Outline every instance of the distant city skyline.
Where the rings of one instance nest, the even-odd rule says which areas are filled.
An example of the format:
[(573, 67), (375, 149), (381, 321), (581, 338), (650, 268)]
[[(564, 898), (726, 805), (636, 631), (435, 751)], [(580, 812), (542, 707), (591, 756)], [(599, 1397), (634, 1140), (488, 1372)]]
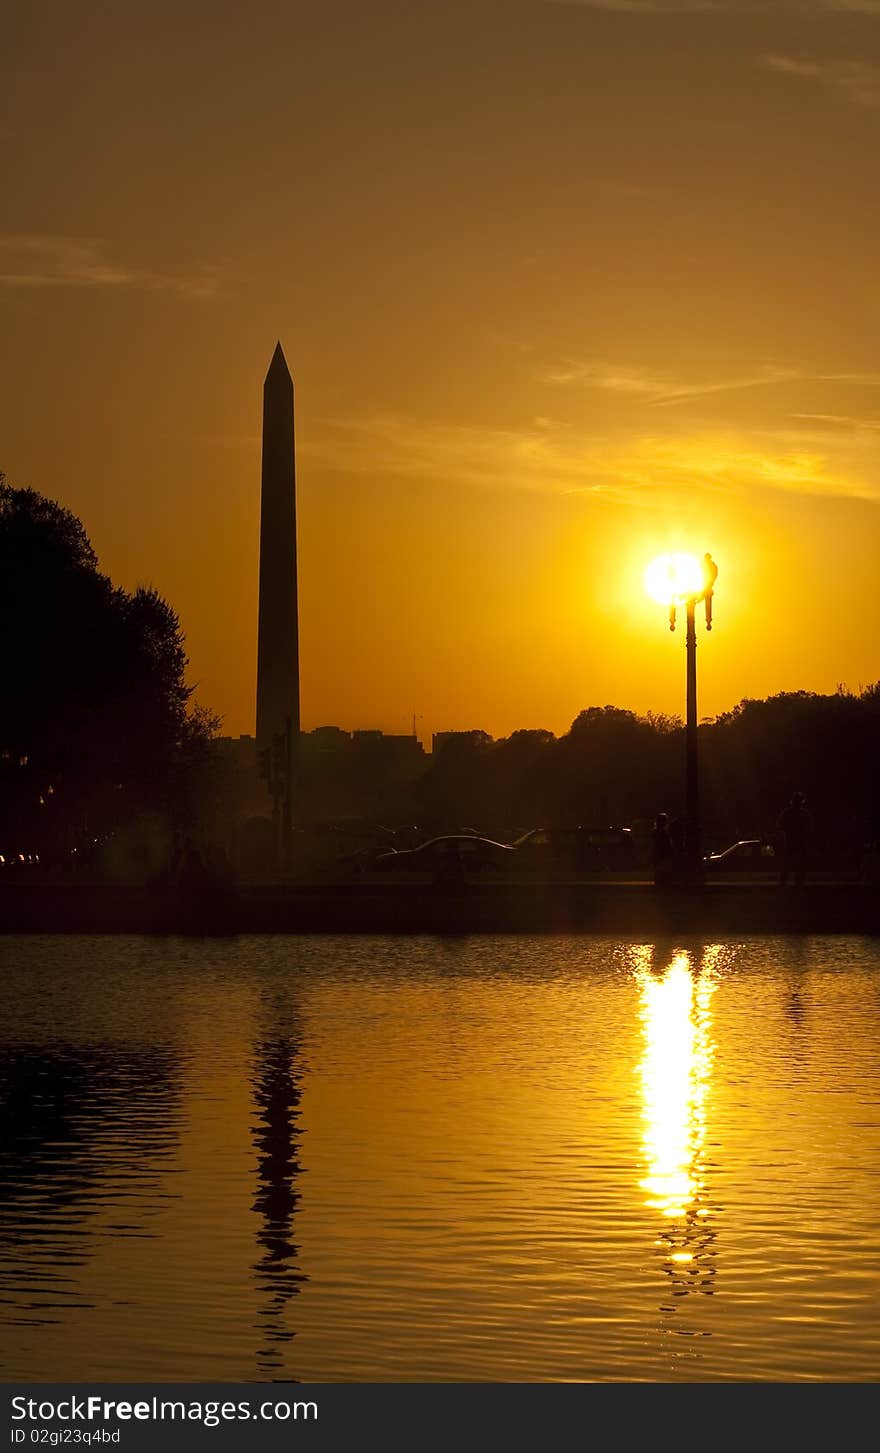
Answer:
[(497, 738), (525, 726), (561, 733), (588, 704), (682, 714), (682, 643), (641, 589), (645, 563), (666, 550), (711, 551), (719, 567), (713, 635), (699, 644), (700, 714), (784, 690), (858, 688), (879, 677), (874, 544), (880, 533), (880, 340), (876, 323), (876, 158), (880, 132), (880, 26), (864, 8), (833, 3), (644, 7), (489, 0), (273, 6), (217, 0), (207, 27), (200, 7), (13, 4), (5, 31), (8, 76), (0, 135), (6, 221), (0, 236), (0, 306), (8, 345), (0, 362), (0, 470), (71, 508), (83, 521), (106, 572), (126, 588), (149, 582), (176, 607), (186, 634), (196, 700), (219, 711), (228, 735), (253, 730), (259, 561), (261, 382), (278, 336), (296, 382), (302, 723), (408, 731), (483, 728)]

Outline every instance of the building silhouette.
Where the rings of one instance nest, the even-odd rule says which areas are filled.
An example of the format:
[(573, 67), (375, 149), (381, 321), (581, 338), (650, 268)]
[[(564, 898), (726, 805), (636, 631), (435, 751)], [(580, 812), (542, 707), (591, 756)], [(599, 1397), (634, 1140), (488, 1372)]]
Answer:
[(473, 753), (490, 746), (494, 739), (483, 730), (474, 729), (468, 730), (444, 731), (432, 733), (432, 756), (436, 757), (446, 753)]
[(294, 435), (294, 399), (292, 379), (279, 341), (274, 352), (264, 383), (263, 408), (256, 732), (257, 748), (271, 747), (275, 737), (298, 734), (300, 727), (297, 565)]

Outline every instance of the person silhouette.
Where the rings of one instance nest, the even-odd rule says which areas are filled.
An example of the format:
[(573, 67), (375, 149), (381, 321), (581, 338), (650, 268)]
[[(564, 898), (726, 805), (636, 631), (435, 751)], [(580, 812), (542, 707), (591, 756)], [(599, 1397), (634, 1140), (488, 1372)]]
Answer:
[(452, 841), (443, 844), (440, 857), (435, 872), (433, 882), (435, 888), (452, 891), (461, 889), (466, 886), (466, 878), (461, 853), (456, 842)]
[(652, 837), (652, 857), (655, 885), (662, 886), (669, 882), (673, 868), (675, 849), (667, 812), (659, 812), (656, 817)]
[(712, 602), (714, 587), (718, 572), (718, 568), (708, 551), (703, 556), (703, 588), (702, 597), (705, 603), (706, 631), (712, 631)]
[(789, 875), (793, 873), (795, 885), (801, 888), (805, 882), (807, 862), (813, 826), (812, 817), (806, 807), (804, 793), (797, 791), (792, 794), (790, 802), (780, 815), (777, 822), (777, 828), (782, 838), (782, 858), (780, 870), (780, 887), (787, 884)]

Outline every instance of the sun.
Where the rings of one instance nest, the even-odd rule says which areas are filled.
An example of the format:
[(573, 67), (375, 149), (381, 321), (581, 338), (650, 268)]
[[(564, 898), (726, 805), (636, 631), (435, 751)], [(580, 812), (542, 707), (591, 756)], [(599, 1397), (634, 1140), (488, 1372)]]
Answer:
[(682, 604), (691, 597), (700, 593), (703, 588), (703, 576), (700, 564), (693, 555), (681, 552), (658, 556), (645, 568), (644, 583), (647, 594), (658, 603), (663, 605)]

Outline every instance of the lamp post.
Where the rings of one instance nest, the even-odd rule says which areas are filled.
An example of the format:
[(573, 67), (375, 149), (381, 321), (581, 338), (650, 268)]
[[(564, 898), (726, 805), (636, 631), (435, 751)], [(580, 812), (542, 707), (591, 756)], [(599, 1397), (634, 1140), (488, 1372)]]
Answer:
[(676, 630), (676, 610), (684, 605), (686, 618), (685, 850), (687, 873), (690, 882), (702, 879), (702, 855), (699, 777), (696, 656), (696, 606), (699, 601), (705, 601), (706, 629), (712, 630), (712, 601), (717, 569), (708, 551), (700, 564), (692, 555), (678, 554), (660, 557), (647, 568), (645, 584), (649, 595), (669, 607), (669, 630)]
[(697, 597), (691, 595), (686, 602), (686, 783), (685, 842), (688, 871), (691, 876), (702, 875), (701, 826), (699, 794), (699, 777), (697, 719), (696, 642), (695, 610)]

